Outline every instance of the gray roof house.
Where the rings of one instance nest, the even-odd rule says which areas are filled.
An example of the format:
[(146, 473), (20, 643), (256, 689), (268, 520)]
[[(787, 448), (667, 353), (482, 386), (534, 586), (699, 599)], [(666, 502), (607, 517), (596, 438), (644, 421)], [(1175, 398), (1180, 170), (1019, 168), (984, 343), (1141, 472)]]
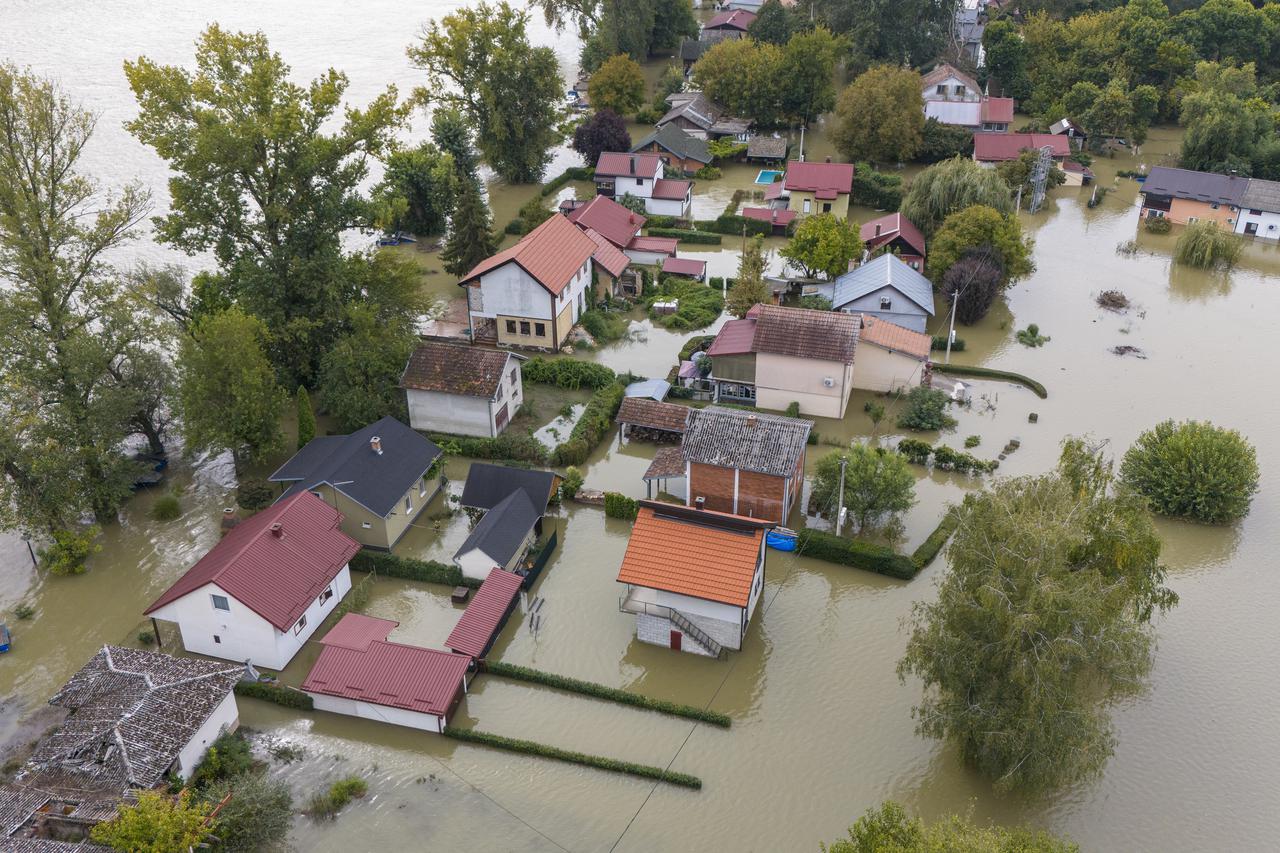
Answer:
[(848, 313), (860, 313), (879, 318), (917, 332), (925, 332), (930, 317), (934, 315), (934, 297), (932, 283), (909, 265), (894, 255), (883, 254), (837, 278), (832, 289), (832, 309)]
[(807, 440), (813, 425), (811, 421), (761, 413), (712, 406), (690, 410), (681, 450), (688, 479), (686, 505), (784, 523), (799, 500), (802, 486)]
[(542, 511), (535, 507), (528, 492), (521, 488), (517, 488), (486, 512), (452, 558), (465, 577), (484, 580), (494, 567), (514, 572), (536, 538)]
[(694, 136), (709, 139), (717, 139), (730, 136), (745, 142), (749, 135), (750, 124), (748, 120), (729, 115), (724, 109), (699, 91), (673, 93), (665, 99), (670, 109), (655, 123), (659, 128), (672, 124)]
[(441, 477), (428, 475), (443, 453), (437, 445), (390, 415), (349, 435), (316, 437), (268, 478), (272, 482), (288, 483), (281, 500), (301, 491), (310, 491), (343, 514), (342, 531), (367, 547), (388, 550), (399, 540), (440, 489)]
[(514, 468), (475, 461), (470, 467), (461, 499), (461, 505), (466, 508), (492, 510), (518, 489), (527, 492), (530, 501), (540, 515), (544, 514), (547, 506), (562, 478), (553, 472), (529, 469)]
[(657, 153), (667, 166), (679, 168), (685, 171), (693, 171), (712, 162), (712, 158), (706, 140), (691, 135), (675, 124), (669, 123), (658, 128), (632, 147), (630, 153)]

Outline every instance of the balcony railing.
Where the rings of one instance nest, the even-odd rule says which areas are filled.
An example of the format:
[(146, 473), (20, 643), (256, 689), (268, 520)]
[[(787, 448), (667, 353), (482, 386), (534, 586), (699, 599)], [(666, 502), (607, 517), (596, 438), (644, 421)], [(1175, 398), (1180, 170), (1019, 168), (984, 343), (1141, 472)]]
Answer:
[(684, 614), (670, 607), (640, 600), (630, 595), (620, 597), (619, 605), (620, 611), (639, 615), (641, 614), (667, 619), (710, 652), (712, 656), (719, 658), (723, 653), (724, 647), (699, 628)]

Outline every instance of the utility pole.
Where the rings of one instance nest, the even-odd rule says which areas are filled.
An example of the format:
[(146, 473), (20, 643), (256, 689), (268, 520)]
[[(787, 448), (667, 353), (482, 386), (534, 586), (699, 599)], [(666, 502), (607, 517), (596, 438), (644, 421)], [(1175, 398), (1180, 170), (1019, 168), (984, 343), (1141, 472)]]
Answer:
[(838, 495), (838, 509), (836, 519), (836, 534), (839, 535), (841, 531), (844, 511), (843, 496), (843, 492), (845, 477), (845, 470), (847, 463), (847, 458), (842, 457), (840, 461), (840, 469)]
[(961, 291), (958, 287), (952, 294), (952, 306), (950, 320), (950, 325), (947, 343), (946, 354), (944, 364), (949, 364), (949, 360), (954, 333), (956, 306)]

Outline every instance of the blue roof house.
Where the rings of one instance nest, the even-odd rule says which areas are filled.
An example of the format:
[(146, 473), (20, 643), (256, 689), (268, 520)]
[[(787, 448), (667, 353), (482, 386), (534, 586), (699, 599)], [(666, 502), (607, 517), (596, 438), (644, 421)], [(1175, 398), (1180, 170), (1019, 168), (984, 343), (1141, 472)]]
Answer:
[(918, 332), (925, 332), (930, 318), (934, 315), (934, 296), (932, 283), (902, 260), (891, 254), (884, 254), (837, 278), (832, 289), (833, 310), (849, 313), (866, 314)]

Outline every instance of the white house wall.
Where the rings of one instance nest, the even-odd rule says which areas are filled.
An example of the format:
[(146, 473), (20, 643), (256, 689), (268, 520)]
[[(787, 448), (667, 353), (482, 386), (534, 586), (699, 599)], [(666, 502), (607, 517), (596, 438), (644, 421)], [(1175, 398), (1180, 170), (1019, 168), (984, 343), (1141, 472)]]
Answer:
[(654, 215), (682, 217), (686, 214), (688, 207), (688, 198), (677, 200), (647, 198), (645, 202), (646, 213)]
[(920, 382), (923, 363), (911, 356), (895, 352), (864, 342), (858, 347), (853, 368), (852, 384), (854, 388), (881, 392), (888, 392), (904, 386), (913, 387)]
[(478, 316), (493, 317), (500, 315), (524, 317), (547, 320), (552, 319), (551, 298), (547, 290), (515, 262), (509, 262), (479, 277), (481, 298), (477, 301), (473, 294), (470, 306), (471, 313)]
[(933, 118), (943, 124), (976, 127), (981, 124), (980, 116), (981, 104), (976, 101), (951, 101), (925, 100), (925, 112), (926, 118)]
[(440, 732), (447, 721), (440, 716), (340, 697), (308, 692), (314, 701), (314, 709), (432, 732)]
[(352, 586), (349, 567), (345, 565), (332, 582), (335, 594), (322, 605), (318, 597), (312, 600), (305, 613), (306, 623), (303, 629), (295, 635), (292, 627), (283, 632), (276, 631), (276, 651), (275, 656), (279, 663), (270, 663), (253, 658), (254, 665), (279, 669), (285, 667), (317, 629), (323, 621), (337, 606), (350, 590)]
[[(843, 417), (851, 389), (849, 382), (850, 374), (848, 366), (841, 362), (800, 358), (769, 353), (756, 353), (756, 382), (757, 406), (764, 409), (785, 410), (791, 402), (799, 402), (801, 414), (839, 419)], [(833, 386), (827, 387), (823, 381), (829, 377)]]
[(177, 760), (177, 773), (184, 781), (188, 780), (210, 745), (225, 731), (233, 731), (239, 726), (238, 709), (234, 692), (230, 692), (215, 708), (209, 717), (180, 751)]
[(495, 434), (492, 402), (486, 398), (412, 389), (406, 389), (406, 395), (410, 424), (414, 429), (492, 438)]
[(1235, 232), (1242, 235), (1246, 233), (1246, 226), (1250, 223), (1257, 223), (1256, 237), (1271, 239), (1280, 239), (1280, 213), (1264, 211), (1254, 215), (1248, 208), (1241, 208), (1237, 215), (1237, 221), (1235, 225)]

